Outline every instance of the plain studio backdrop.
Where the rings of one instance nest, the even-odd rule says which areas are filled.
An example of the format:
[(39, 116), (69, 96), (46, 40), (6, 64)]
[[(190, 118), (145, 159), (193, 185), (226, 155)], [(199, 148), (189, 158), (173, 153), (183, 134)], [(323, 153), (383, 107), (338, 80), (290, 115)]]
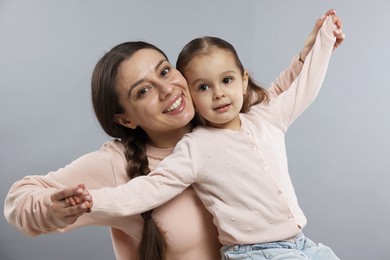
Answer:
[[(103, 54), (115, 45), (128, 40), (144, 40), (157, 45), (165, 51), (173, 64), (183, 45), (193, 38), (205, 35), (219, 36), (231, 42), (236, 48), (245, 66), (256, 80), (268, 86), (289, 63), (292, 57), (299, 52), (316, 19), (330, 8), (336, 8), (344, 23), (346, 41), (333, 55), (322, 89), (317, 99), (291, 127), (286, 137), (291, 177), (300, 203), (309, 221), (303, 232), (313, 240), (331, 246), (341, 259), (390, 260), (389, 236), (390, 232), (390, 178), (389, 139), (390, 127), (390, 2), (386, 0), (361, 1), (345, 0), (318, 1), (306, 0), (283, 1), (247, 0), (214, 0), (120, 1), (70, 0), (66, 1), (34, 0), (0, 0), (0, 136), (1, 140), (0, 163), (0, 199), (4, 199), (13, 182), (27, 175), (48, 173), (66, 165), (81, 155), (100, 148), (102, 143), (109, 139), (100, 128), (94, 115), (90, 99), (90, 79), (94, 65)], [(28, 237), (12, 228), (0, 214), (0, 260), (89, 259), (114, 259), (108, 227), (87, 227), (66, 233)]]

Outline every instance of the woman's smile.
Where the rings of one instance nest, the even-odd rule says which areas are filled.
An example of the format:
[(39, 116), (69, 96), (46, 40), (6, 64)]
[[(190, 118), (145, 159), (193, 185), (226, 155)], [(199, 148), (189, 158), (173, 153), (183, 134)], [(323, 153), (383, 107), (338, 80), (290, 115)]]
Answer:
[(183, 108), (184, 102), (183, 103), (183, 99), (181, 96), (174, 101), (174, 102), (168, 109), (164, 110), (163, 114), (164, 113), (168, 113), (176, 110), (179, 109), (179, 110)]

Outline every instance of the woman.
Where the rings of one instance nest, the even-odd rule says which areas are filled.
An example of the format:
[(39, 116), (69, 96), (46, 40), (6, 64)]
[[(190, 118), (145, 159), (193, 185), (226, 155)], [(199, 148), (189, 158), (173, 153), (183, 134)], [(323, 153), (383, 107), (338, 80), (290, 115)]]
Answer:
[[(67, 206), (66, 197), (77, 194), (77, 183), (83, 183), (90, 189), (97, 189), (103, 187), (114, 187), (127, 182), (140, 173), (146, 174), (157, 165), (160, 160), (171, 153), (175, 145), (193, 126), (194, 111), (186, 82), (182, 76), (168, 61), (164, 53), (154, 46), (143, 42), (132, 42), (116, 46), (99, 61), (95, 68), (92, 79), (92, 96), (95, 112), (103, 129), (110, 135), (117, 139), (105, 143), (100, 150), (84, 155), (65, 167), (44, 176), (28, 176), (17, 182), (11, 188), (6, 199), (4, 212), (9, 223), (28, 235), (38, 235), (44, 233), (63, 232), (83, 226), (92, 225), (110, 226), (114, 249), (117, 259), (136, 259), (138, 250), (140, 259), (219, 259), (220, 246), (211, 217), (199, 200), (191, 187), (169, 202), (153, 210), (152, 214), (113, 219), (96, 220), (86, 214), (88, 205)], [(286, 89), (299, 73), (305, 58), (314, 42), (314, 38), (324, 19), (320, 19), (306, 41), (299, 58), (295, 57), (289, 69), (282, 73), (271, 87), (270, 93), (276, 94)], [(144, 96), (147, 102), (137, 102), (127, 99), (131, 91), (136, 91), (137, 95)], [(335, 48), (343, 41), (343, 35), (341, 29), (334, 34), (338, 37)], [(158, 249), (147, 249), (149, 244), (141, 242), (141, 238), (148, 242), (152, 242), (152, 248), (156, 248), (154, 242)], [(161, 230), (163, 235), (159, 238), (151, 239)], [(333, 9), (326, 14), (335, 14)]]

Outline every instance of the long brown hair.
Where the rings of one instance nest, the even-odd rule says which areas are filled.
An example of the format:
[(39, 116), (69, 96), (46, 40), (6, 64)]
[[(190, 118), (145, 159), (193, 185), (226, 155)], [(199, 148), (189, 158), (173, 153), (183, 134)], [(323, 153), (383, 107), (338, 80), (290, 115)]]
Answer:
[[(95, 113), (101, 126), (107, 134), (120, 140), (125, 147), (125, 156), (127, 160), (127, 173), (130, 179), (143, 175), (147, 175), (150, 171), (145, 145), (147, 136), (143, 129), (139, 127), (135, 129), (131, 129), (114, 122), (114, 115), (123, 112), (123, 109), (119, 103), (118, 93), (116, 89), (117, 76), (119, 67), (122, 62), (130, 58), (136, 52), (142, 49), (153, 49), (161, 53), (166, 59), (167, 57), (160, 49), (153, 45), (142, 41), (135, 42), (127, 42), (117, 45), (108, 52), (99, 60), (94, 69), (92, 76), (91, 90), (92, 94), (92, 101)], [(160, 260), (165, 259), (166, 245), (163, 233), (156, 224), (151, 216), (152, 210), (141, 214), (144, 220), (143, 232), (137, 257), (141, 260)]]
[[(184, 46), (182, 50), (179, 54), (176, 64), (176, 68), (184, 75), (184, 71), (191, 60), (195, 57), (201, 55), (206, 55), (212, 53), (213, 50), (218, 49), (223, 50), (232, 54), (236, 64), (240, 70), (243, 77), (244, 73), (244, 68), (241, 62), (235, 49), (231, 44), (224, 40), (216, 37), (206, 36), (205, 37), (197, 38), (191, 41)], [(244, 113), (248, 112), (251, 106), (259, 103), (263, 101), (268, 101), (268, 96), (267, 91), (261, 86), (254, 81), (251, 77), (249, 77), (247, 94), (244, 96), (244, 100), (243, 105), (240, 112)]]

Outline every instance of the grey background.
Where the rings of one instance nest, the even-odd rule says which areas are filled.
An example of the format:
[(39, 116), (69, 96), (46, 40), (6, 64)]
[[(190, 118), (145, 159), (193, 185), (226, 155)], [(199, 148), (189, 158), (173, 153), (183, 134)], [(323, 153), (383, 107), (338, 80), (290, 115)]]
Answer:
[[(98, 149), (107, 138), (98, 125), (91, 108), (90, 95), (90, 76), (95, 63), (105, 52), (118, 43), (129, 40), (146, 40), (162, 48), (174, 63), (182, 46), (194, 37), (212, 35), (223, 37), (235, 45), (245, 65), (258, 81), (268, 84), (289, 64), (291, 57), (299, 51), (315, 20), (330, 8), (336, 8), (344, 23), (344, 30), (347, 35), (346, 43), (334, 53), (322, 90), (316, 101), (291, 128), (287, 136), (287, 146), (291, 175), (302, 207), (308, 219), (304, 233), (314, 240), (331, 246), (341, 259), (390, 259), (389, 239), (390, 223), (389, 155), (390, 109), (390, 63), (390, 2), (386, 0), (358, 1), (339, 0), (319, 1), (303, 0), (285, 1), (243, 0), (239, 1), (229, 0), (105, 1), (83, 0), (54, 1), (50, 0), (0, 0), (0, 170), (0, 198), (3, 200), (12, 183), (26, 175), (43, 174), (63, 166), (85, 153)], [(9, 226), (1, 213), (0, 218), (0, 259), (114, 259), (108, 228), (96, 227), (84, 228), (64, 234), (45, 235), (33, 238), (24, 236)]]

